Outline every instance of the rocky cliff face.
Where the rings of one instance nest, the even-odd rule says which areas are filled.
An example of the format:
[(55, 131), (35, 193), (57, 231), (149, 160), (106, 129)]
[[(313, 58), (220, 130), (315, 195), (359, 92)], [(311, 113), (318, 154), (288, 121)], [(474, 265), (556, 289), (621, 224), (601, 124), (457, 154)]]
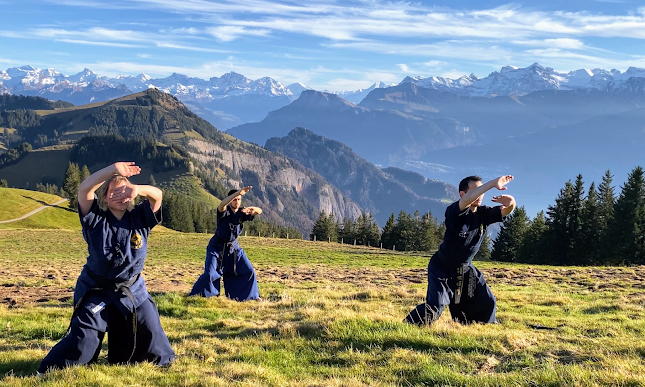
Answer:
[(294, 161), (256, 146), (231, 138), (232, 148), (208, 142), (192, 139), (188, 141), (187, 147), (191, 156), (214, 175), (219, 176), (219, 180), (232, 189), (248, 185), (253, 186), (252, 193), (259, 202), (267, 216), (274, 220), (280, 219), (298, 224), (301, 229), (310, 229), (319, 211), (332, 212), (339, 218), (347, 217), (355, 220), (361, 213), (361, 209), (358, 205), (319, 175)]

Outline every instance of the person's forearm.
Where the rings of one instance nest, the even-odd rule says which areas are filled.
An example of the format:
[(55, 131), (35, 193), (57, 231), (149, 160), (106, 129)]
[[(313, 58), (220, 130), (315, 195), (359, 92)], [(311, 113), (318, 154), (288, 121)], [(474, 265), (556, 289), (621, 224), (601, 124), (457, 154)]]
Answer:
[(161, 207), (163, 192), (158, 188), (153, 186), (147, 185), (137, 185), (137, 193), (142, 196), (146, 197), (149, 201), (151, 205), (153, 212), (157, 212)]
[(495, 187), (498, 179), (494, 179), (482, 185), (468, 190), (468, 191), (460, 200), (460, 207), (462, 210), (469, 206), (480, 196), (489, 190)]
[(112, 164), (92, 174), (79, 185), (79, 189), (78, 194), (79, 198), (85, 198), (88, 200), (93, 199), (94, 192), (109, 178), (113, 175), (117, 173), (116, 166)]
[(221, 213), (223, 211), (229, 203), (236, 197), (241, 194), (244, 189), (244, 187), (236, 192), (228, 196), (221, 201), (219, 206), (218, 207)]
[(513, 198), (511, 202), (508, 206), (504, 207), (502, 207), (501, 212), (503, 216), (507, 216), (512, 213), (516, 205), (515, 199)]

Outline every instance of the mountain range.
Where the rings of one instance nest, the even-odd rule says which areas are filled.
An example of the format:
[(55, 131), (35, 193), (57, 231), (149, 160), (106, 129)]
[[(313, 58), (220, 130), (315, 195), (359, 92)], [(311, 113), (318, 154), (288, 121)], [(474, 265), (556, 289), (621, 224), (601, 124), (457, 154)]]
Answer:
[[(253, 81), (238, 73), (230, 72), (218, 77), (212, 77), (207, 80), (175, 73), (165, 78), (153, 78), (143, 73), (136, 75), (118, 75), (114, 77), (101, 76), (87, 69), (72, 75), (65, 75), (53, 69), (40, 69), (28, 65), (0, 71), (0, 93), (40, 96), (54, 100), (63, 100), (79, 105), (116, 98), (153, 87), (175, 96), (188, 105), (202, 117), (221, 130), (250, 122), (260, 121), (271, 111), (281, 108), (299, 97), (302, 91), (313, 90), (302, 83), (294, 83), (286, 86), (268, 76)], [(455, 79), (439, 77), (407, 77), (398, 84), (410, 83), (422, 88), (449, 92), (464, 97), (520, 96), (541, 90), (614, 90), (634, 87), (629, 79), (639, 79), (645, 77), (645, 69), (630, 67), (627, 71), (596, 69), (582, 69), (563, 73), (535, 63), (525, 68), (507, 66), (480, 79), (473, 74)], [(358, 105), (372, 90), (397, 86), (376, 82), (368, 88), (351, 91), (321, 91), (337, 95), (350, 102)]]
[[(407, 211), (442, 212), (447, 203), (457, 196), (455, 186), (436, 181), (430, 181), (413, 172), (395, 171), (386, 174), (338, 142), (327, 142), (326, 147), (343, 152), (341, 165), (336, 165), (336, 173), (356, 178), (350, 188), (337, 179), (332, 183), (315, 170), (304, 166), (317, 165), (319, 160), (312, 142), (311, 153), (300, 152), (297, 159), (287, 157), (289, 147), (285, 144), (276, 152), (234, 138), (221, 132), (186, 108), (177, 98), (154, 89), (148, 90), (105, 102), (74, 106), (66, 102), (52, 102), (39, 97), (0, 96), (0, 145), (10, 149), (26, 140), (38, 149), (13, 157), (10, 152), (0, 158), (0, 178), (6, 179), (10, 187), (34, 188), (37, 183), (61, 185), (67, 163), (71, 161), (88, 166), (92, 172), (115, 160), (133, 160), (147, 172), (136, 183), (146, 183), (153, 172), (158, 183), (183, 187), (188, 179), (199, 188), (179, 188), (192, 198), (203, 196), (198, 190), (207, 190), (221, 199), (231, 187), (254, 186), (245, 200), (264, 209), (263, 218), (280, 225), (296, 227), (306, 236), (320, 211), (333, 212), (338, 219), (347, 218), (356, 219), (363, 212), (373, 212), (383, 224), (391, 212)], [(389, 206), (381, 206), (380, 198), (387, 194)], [(424, 193), (416, 194), (408, 184), (420, 189)], [(353, 197), (360, 198), (362, 205), (355, 202)], [(311, 133), (304, 133), (311, 138), (316, 137)], [(300, 132), (295, 131), (290, 140)], [(173, 183), (180, 178), (182, 183)]]
[(566, 90), (540, 90), (520, 96), (474, 97), (460, 96), (451, 92), (421, 87), (409, 81), (393, 87), (375, 89), (357, 106), (334, 95), (313, 91), (303, 92), (300, 98), (289, 105), (271, 113), (261, 122), (241, 125), (227, 131), (238, 138), (261, 144), (273, 137), (283, 137), (294, 127), (304, 127), (319, 135), (342, 142), (370, 162), (382, 167), (391, 166), (418, 172), (428, 178), (456, 183), (466, 176), (477, 174), (486, 179), (505, 174), (514, 174), (517, 178), (511, 187), (516, 194), (523, 197), (527, 212), (534, 214), (551, 204), (566, 181), (581, 173), (585, 179), (599, 181), (608, 168), (624, 181), (629, 170), (642, 163), (640, 147), (645, 146), (642, 125), (645, 120), (645, 78), (630, 78), (620, 86), (598, 90), (588, 89)]
[(629, 170), (640, 163), (638, 147), (644, 144), (638, 124), (645, 106), (645, 69), (631, 67), (626, 71), (595, 69), (584, 69), (563, 73), (536, 63), (525, 68), (505, 67), (482, 78), (470, 75), (458, 79), (411, 77), (394, 86), (378, 83), (369, 89), (344, 94), (315, 91), (302, 84), (284, 86), (269, 78), (252, 81), (234, 72), (206, 80), (175, 74), (167, 78), (153, 79), (144, 75), (109, 78), (101, 77), (88, 70), (68, 77), (51, 70), (39, 70), (26, 66), (0, 72), (0, 93), (41, 95), (51, 99), (97, 101), (139, 88), (158, 87), (167, 90), (181, 100), (193, 111), (239, 139), (263, 145), (272, 137), (286, 138), (294, 128), (301, 127), (327, 139), (342, 142), (359, 156), (381, 168), (396, 167), (417, 172), (428, 178), (456, 183), (464, 176), (476, 173), (488, 178), (503, 173), (511, 173), (519, 177), (512, 185), (528, 199), (527, 212), (534, 213), (550, 205), (565, 181), (580, 173), (588, 180), (599, 180), (605, 170), (610, 168), (622, 181)]
[(380, 169), (357, 154), (345, 144), (316, 134), (304, 128), (295, 128), (282, 138), (275, 137), (268, 140), (265, 146), (267, 150), (282, 154), (315, 171), (336, 187), (345, 195), (373, 215), (378, 224), (384, 225), (391, 213), (397, 215), (401, 211), (412, 213), (418, 210), (424, 213), (429, 212), (441, 218), (447, 205), (459, 198), (456, 186), (439, 181), (428, 179), (417, 173), (394, 168)]

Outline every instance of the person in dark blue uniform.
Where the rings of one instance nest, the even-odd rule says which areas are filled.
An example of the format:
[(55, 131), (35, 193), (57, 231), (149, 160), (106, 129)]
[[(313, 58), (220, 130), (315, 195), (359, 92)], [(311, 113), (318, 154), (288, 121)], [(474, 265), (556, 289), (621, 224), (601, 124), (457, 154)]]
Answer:
[(205, 297), (218, 296), (220, 292), (220, 278), (224, 281), (225, 294), (228, 298), (239, 301), (255, 300), (260, 298), (255, 271), (244, 251), (238, 244), (237, 237), (241, 234), (243, 227), (243, 222), (253, 220), (255, 216), (261, 214), (262, 210), (257, 207), (241, 207), (242, 195), (246, 194), (252, 187), (248, 186), (239, 190), (230, 190), (227, 197), (223, 199), (217, 209), (217, 224), (215, 234), (210, 240), (206, 250), (205, 270), (194, 285), (190, 295), (199, 295)]
[[(105, 333), (108, 332), (108, 363), (122, 363), (149, 361), (160, 366), (169, 365), (176, 356), (161, 326), (158, 311), (147, 290), (141, 274), (146, 256), (148, 239), (151, 229), (161, 221), (162, 191), (152, 186), (131, 184), (127, 178), (140, 173), (140, 168), (133, 163), (119, 162), (94, 173), (79, 185), (78, 206), (83, 236), (88, 245), (88, 258), (77, 281), (74, 296), (74, 309), (68, 332), (51, 350), (41, 363), (37, 372), (43, 373), (49, 370), (73, 365), (93, 363), (97, 360)], [(133, 207), (133, 199), (139, 195), (144, 196), (148, 199)]]
[(480, 177), (472, 176), (463, 179), (459, 185), (460, 200), (450, 205), (445, 212), (445, 222), (446, 230), (444, 239), (438, 250), (432, 257), (428, 266), (428, 285), (426, 302), (419, 305), (409, 313), (405, 321), (412, 324), (427, 325), (439, 318), (445, 306), (449, 306), (452, 318), (462, 324), (477, 323), (496, 323), (496, 300), (481, 273), (471, 263), (479, 248), (488, 225), (503, 221), (503, 218), (511, 213), (515, 207), (515, 199), (509, 195), (493, 196), (492, 201), (502, 206), (490, 207), (482, 205), (484, 193), (491, 189), (506, 190), (506, 185), (514, 178), (508, 174), (483, 184)]

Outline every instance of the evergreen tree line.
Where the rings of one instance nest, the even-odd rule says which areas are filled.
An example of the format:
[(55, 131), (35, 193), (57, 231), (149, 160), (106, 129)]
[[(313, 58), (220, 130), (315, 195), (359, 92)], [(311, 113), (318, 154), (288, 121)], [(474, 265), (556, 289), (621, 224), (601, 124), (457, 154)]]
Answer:
[(439, 224), (430, 212), (422, 215), (417, 211), (413, 214), (409, 214), (402, 210), (396, 218), (392, 212), (381, 233), (378, 225), (374, 220), (371, 214), (365, 213), (355, 220), (346, 217), (339, 223), (332, 213), (328, 215), (322, 210), (310, 233), (310, 240), (325, 241), (332, 241), (342, 243), (370, 246), (381, 246), (387, 249), (393, 249), (399, 251), (433, 251), (437, 249), (442, 240), (445, 229), (444, 224)]
[(18, 110), (0, 111), (0, 127), (5, 127), (21, 129), (26, 128), (34, 127), (40, 125), (42, 121), (42, 117), (33, 110), (25, 109), (20, 109)]
[(0, 94), (0, 110), (15, 110), (22, 109), (45, 110), (50, 110), (60, 108), (73, 107), (74, 105), (68, 102), (59, 100), (55, 101), (40, 97), (8, 94)]
[(35, 190), (60, 196), (69, 199), (68, 205), (71, 210), (76, 212), (78, 208), (78, 192), (80, 183), (90, 176), (90, 171), (85, 164), (81, 169), (78, 164), (69, 161), (63, 181), (63, 186), (59, 188), (54, 184), (44, 183), (38, 183)]
[(30, 143), (24, 142), (15, 148), (8, 151), (4, 153), (0, 154), (0, 168), (8, 166), (17, 162), (29, 152), (33, 149)]
[(643, 168), (639, 166), (632, 170), (619, 195), (614, 194), (613, 177), (607, 170), (598, 189), (593, 181), (586, 192), (582, 175), (578, 175), (575, 182), (568, 181), (546, 213), (541, 212), (531, 221), (523, 207), (519, 207), (505, 220), (495, 241), (491, 255), (492, 260), (540, 264), (565, 265), (618, 265), (645, 264), (645, 181)]
[(150, 161), (152, 165), (153, 172), (163, 172), (178, 167), (189, 168), (190, 162), (188, 153), (181, 148), (173, 145), (167, 146), (160, 145), (152, 138), (143, 139), (139, 138), (132, 138), (126, 139), (119, 135), (107, 135), (105, 136), (86, 136), (78, 140), (72, 151), (71, 160), (79, 164), (94, 165), (98, 163), (109, 163), (115, 160), (124, 160), (133, 161), (140, 165)]
[[(184, 232), (214, 233), (217, 223), (217, 208), (205, 202), (193, 199), (186, 195), (165, 189), (164, 193), (162, 210), (163, 212), (163, 225), (174, 230)], [(264, 221), (261, 217), (257, 217), (251, 222), (244, 223), (244, 229), (248, 235), (272, 237), (281, 238), (297, 238), (301, 240), (302, 236), (298, 230), (292, 227), (285, 227)]]

